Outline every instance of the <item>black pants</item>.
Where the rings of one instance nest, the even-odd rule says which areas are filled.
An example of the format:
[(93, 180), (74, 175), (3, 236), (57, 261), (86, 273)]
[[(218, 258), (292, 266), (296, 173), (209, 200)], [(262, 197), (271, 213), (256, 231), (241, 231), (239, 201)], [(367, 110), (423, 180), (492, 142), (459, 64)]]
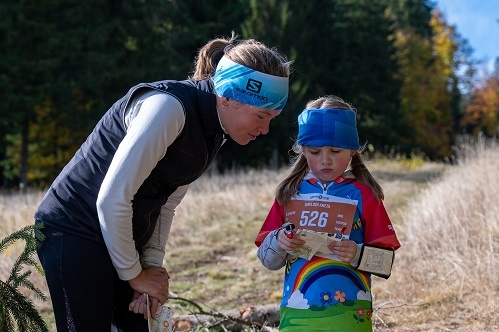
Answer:
[(143, 316), (129, 311), (128, 307), (132, 299), (134, 292), (127, 281), (120, 280), (112, 264), (106, 247), (98, 243), (65, 233), (50, 227), (46, 226), (41, 230), (46, 237), (38, 250), (38, 255), (44, 270), (51, 298), (58, 332), (126, 332), (131, 331), (135, 332), (148, 331), (147, 322)]

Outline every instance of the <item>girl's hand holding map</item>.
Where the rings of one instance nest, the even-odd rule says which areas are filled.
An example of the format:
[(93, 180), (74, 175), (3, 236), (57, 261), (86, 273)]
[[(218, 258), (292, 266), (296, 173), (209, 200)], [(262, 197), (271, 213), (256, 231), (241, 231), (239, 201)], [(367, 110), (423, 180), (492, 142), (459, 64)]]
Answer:
[(357, 246), (355, 242), (347, 239), (344, 239), (340, 241), (332, 241), (328, 244), (328, 248), (336, 257), (342, 261), (349, 263), (354, 259), (357, 252)]
[(301, 240), (298, 234), (295, 234), (291, 237), (287, 236), (284, 231), (280, 231), (277, 236), (278, 243), (279, 247), (287, 251), (292, 251), (304, 245), (305, 241)]

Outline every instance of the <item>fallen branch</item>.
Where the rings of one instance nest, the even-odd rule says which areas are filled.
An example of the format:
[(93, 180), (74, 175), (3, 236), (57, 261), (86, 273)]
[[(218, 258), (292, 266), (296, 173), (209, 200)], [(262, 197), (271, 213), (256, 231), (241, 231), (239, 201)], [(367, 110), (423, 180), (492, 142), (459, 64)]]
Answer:
[[(255, 307), (246, 307), (222, 311), (218, 311), (210, 309), (206, 310), (197, 302), (184, 298), (170, 294), (169, 299), (172, 300), (184, 302), (194, 307), (196, 311), (190, 314), (173, 316), (174, 325), (174, 331), (190, 331), (196, 328), (204, 327), (208, 329), (217, 327), (221, 327), (228, 331), (241, 331), (249, 327), (253, 329), (252, 331), (273, 332), (277, 332), (280, 319), (279, 304), (268, 304)], [(415, 304), (404, 304), (392, 306), (385, 306), (392, 303), (387, 301), (374, 308), (373, 312), (385, 327), (388, 327), (381, 318), (378, 312), (382, 310), (387, 310), (405, 307), (429, 306), (429, 303)]]
[(196, 312), (185, 315), (173, 316), (175, 331), (189, 331), (195, 328), (200, 327), (212, 328), (217, 327), (223, 327), (232, 331), (241, 331), (245, 328), (249, 327), (263, 331), (270, 332), (277, 331), (276, 325), (278, 325), (280, 320), (279, 311), (279, 306), (276, 304), (269, 304), (256, 307), (250, 307), (234, 309), (223, 311), (206, 310), (199, 304), (191, 300), (176, 296), (170, 296), (169, 299), (188, 303), (196, 309)]

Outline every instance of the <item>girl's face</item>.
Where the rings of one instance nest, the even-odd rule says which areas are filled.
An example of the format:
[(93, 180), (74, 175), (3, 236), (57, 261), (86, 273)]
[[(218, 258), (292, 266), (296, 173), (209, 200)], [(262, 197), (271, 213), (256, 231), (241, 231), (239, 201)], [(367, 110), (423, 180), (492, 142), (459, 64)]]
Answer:
[(311, 172), (323, 183), (332, 181), (342, 175), (347, 168), (349, 164), (353, 151), (346, 149), (325, 146), (323, 147), (303, 147), (303, 152)]
[(270, 121), (278, 115), (280, 114), (280, 110), (272, 110), (253, 106), (241, 103), (234, 100), (228, 100), (224, 98), (218, 110), (221, 123), (231, 138), (240, 145), (245, 145), (254, 140), (261, 134), (266, 135), (269, 131)]

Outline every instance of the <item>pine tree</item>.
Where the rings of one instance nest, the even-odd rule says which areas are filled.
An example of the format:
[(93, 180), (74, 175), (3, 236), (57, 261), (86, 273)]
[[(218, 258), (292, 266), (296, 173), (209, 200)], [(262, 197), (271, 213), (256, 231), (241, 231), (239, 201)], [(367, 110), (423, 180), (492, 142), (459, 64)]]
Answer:
[(22, 271), (25, 266), (33, 266), (42, 274), (44, 273), (33, 257), (36, 250), (38, 241), (42, 241), (44, 237), (40, 230), (43, 226), (42, 223), (25, 227), (9, 235), (0, 241), (0, 253), (15, 242), (19, 240), (24, 240), (26, 245), (24, 250), (13, 264), (9, 278), (6, 281), (0, 280), (0, 331), (48, 331), (48, 328), (33, 304), (26, 296), (21, 293), (20, 288), (26, 288), (34, 292), (36, 297), (45, 301), (47, 297), (28, 279), (32, 271)]

